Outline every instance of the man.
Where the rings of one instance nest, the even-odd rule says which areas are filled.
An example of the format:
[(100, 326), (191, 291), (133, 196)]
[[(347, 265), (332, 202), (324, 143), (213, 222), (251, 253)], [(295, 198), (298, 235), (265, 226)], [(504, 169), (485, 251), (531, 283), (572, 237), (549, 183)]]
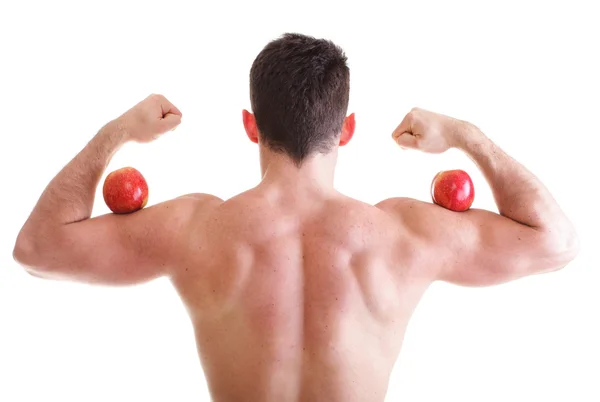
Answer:
[(576, 256), (579, 244), (574, 228), (540, 180), (507, 155), (472, 124), (420, 109), (410, 111), (391, 135), (400, 146), (438, 154), (454, 147), (465, 152), (479, 167), (492, 188), (500, 214), (474, 209), (461, 214), (409, 198), (390, 198), (374, 206), (343, 196), (332, 187), (338, 147), (349, 143), (355, 130), (354, 113), (346, 116), (349, 96), (349, 71), (343, 51), (331, 42), (290, 33), (268, 44), (255, 59), (250, 74), (251, 112), (243, 111), (243, 122), (248, 138), (259, 145), (262, 181), (254, 188), (226, 201), (205, 193), (188, 195), (126, 215), (108, 215), (90, 218), (96, 187), (113, 154), (127, 141), (148, 142), (180, 125), (182, 113), (163, 96), (152, 95), (101, 129), (85, 148), (51, 181), (17, 238), (13, 257), (35, 276), (112, 285), (137, 284), (167, 275), (187, 307), (194, 326), (199, 354), (214, 401), (383, 401), (391, 371), (400, 350), (407, 323), (421, 296), (432, 282), (439, 280), (467, 286), (493, 285), (562, 268)]

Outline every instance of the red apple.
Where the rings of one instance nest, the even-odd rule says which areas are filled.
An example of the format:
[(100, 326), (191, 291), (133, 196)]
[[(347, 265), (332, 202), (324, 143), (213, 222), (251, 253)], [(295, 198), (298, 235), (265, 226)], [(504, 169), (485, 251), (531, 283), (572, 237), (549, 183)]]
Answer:
[(141, 209), (146, 206), (148, 199), (148, 186), (146, 181), (140, 172), (132, 167), (125, 167), (114, 171), (107, 175), (103, 187), (103, 196), (106, 204), (112, 212), (119, 214), (131, 213)]
[(450, 210), (460, 212), (468, 210), (472, 205), (474, 198), (474, 188), (473, 183), (469, 175), (463, 170), (440, 171), (434, 178), (431, 185), (431, 193), (433, 202), (441, 206)]

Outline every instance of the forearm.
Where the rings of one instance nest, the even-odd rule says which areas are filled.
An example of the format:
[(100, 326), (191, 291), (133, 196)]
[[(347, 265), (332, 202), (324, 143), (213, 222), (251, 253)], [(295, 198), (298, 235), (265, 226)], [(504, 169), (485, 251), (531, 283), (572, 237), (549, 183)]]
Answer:
[(114, 154), (126, 142), (126, 133), (117, 121), (112, 121), (102, 128), (97, 134), (76, 157), (69, 162), (54, 178), (45, 189), (24, 226), (22, 232), (35, 233), (42, 229), (52, 228), (86, 219), (91, 216), (96, 188), (104, 171)]
[(501, 214), (515, 221), (541, 231), (549, 233), (553, 231), (573, 230), (572, 225), (548, 190), (536, 176), (498, 147), (478, 129), (468, 123), (464, 123), (461, 128), (464, 132), (456, 147), (465, 152), (477, 165), (491, 187), (496, 203)]

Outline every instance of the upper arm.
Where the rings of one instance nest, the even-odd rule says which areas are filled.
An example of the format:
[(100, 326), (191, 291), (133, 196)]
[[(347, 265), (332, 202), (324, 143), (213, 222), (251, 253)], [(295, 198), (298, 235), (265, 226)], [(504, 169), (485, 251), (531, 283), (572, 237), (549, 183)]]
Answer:
[(133, 284), (148, 281), (170, 273), (182, 259), (189, 246), (191, 230), (209, 206), (214, 204), (216, 197), (204, 196), (185, 196), (158, 204), (130, 214), (123, 215), (109, 214), (66, 225), (49, 232), (47, 236), (33, 241), (33, 246), (23, 262), (30, 267), (32, 273), (38, 276), (92, 283), (119, 285)]
[(385, 200), (378, 206), (401, 219), (401, 223), (422, 247), (422, 262), (432, 272), (432, 280), (441, 280), (468, 286), (482, 286), (500, 284), (532, 274), (560, 268), (561, 260), (554, 255), (547, 236), (542, 232), (490, 211), (474, 209), (463, 212), (453, 212), (433, 204), (405, 198)]

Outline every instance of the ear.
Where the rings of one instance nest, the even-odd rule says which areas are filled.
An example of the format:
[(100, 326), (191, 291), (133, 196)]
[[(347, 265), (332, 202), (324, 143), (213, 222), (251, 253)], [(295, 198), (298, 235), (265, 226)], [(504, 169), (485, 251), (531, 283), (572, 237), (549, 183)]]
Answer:
[(243, 124), (248, 137), (253, 143), (258, 143), (258, 128), (257, 128), (255, 116), (251, 113), (244, 109), (243, 112)]
[(355, 128), (355, 115), (356, 114), (352, 113), (344, 119), (342, 130), (340, 137), (339, 146), (343, 146), (347, 144), (352, 138), (354, 134)]

